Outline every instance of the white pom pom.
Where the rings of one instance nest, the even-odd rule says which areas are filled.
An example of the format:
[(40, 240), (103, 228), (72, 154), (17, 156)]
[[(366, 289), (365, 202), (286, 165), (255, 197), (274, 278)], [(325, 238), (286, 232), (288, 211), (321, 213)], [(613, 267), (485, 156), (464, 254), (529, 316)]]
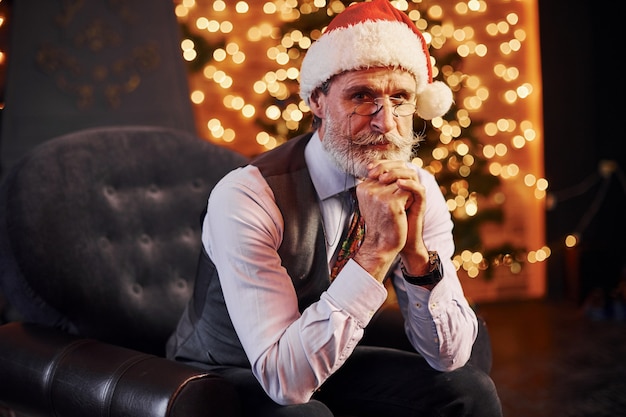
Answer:
[(428, 84), (422, 91), (418, 93), (417, 108), (417, 115), (424, 120), (431, 120), (434, 118), (442, 116), (449, 110), (453, 102), (453, 97), (452, 92), (446, 84), (440, 81), (435, 81), (431, 84)]

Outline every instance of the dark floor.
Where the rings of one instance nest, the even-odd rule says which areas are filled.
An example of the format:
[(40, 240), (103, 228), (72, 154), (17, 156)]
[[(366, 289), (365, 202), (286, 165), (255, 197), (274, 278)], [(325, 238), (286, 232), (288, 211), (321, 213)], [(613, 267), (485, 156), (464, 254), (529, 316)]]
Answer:
[(501, 398), (505, 417), (617, 417), (626, 416), (626, 320), (593, 317), (572, 304), (532, 300), (477, 305), (478, 312), (486, 319), (494, 351), (492, 374)]

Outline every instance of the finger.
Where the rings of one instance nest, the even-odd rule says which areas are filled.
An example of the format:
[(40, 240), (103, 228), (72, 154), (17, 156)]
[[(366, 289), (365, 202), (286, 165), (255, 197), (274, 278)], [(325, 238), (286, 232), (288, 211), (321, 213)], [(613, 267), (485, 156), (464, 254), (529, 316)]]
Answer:
[(388, 172), (392, 170), (402, 168), (406, 168), (406, 163), (402, 161), (394, 160), (378, 160), (373, 162), (368, 165), (368, 173), (371, 178), (375, 178), (379, 177), (382, 173)]
[(394, 161), (388, 163), (375, 165), (368, 173), (368, 178), (376, 180), (385, 183), (392, 183), (399, 179), (405, 179), (418, 180), (417, 172), (409, 165), (400, 161)]
[(363, 202), (375, 200), (382, 201), (392, 198), (398, 198), (397, 193), (407, 193), (407, 191), (402, 190), (394, 183), (387, 184), (373, 179), (366, 179), (357, 186), (357, 196), (360, 205)]
[(414, 193), (418, 193), (423, 192), (424, 188), (418, 178), (413, 179), (399, 178), (395, 182), (398, 188)]
[(380, 182), (389, 184), (400, 180), (409, 181), (413, 181), (418, 182), (418, 178), (417, 174), (414, 170), (407, 168), (398, 168), (385, 172), (378, 176), (378, 181)]

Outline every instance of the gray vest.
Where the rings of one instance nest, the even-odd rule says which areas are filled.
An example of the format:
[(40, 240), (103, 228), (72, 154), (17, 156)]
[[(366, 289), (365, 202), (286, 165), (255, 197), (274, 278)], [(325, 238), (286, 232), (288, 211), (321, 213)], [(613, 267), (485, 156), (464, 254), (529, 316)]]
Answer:
[[(304, 157), (304, 148), (313, 134), (309, 133), (290, 140), (283, 145), (257, 157), (250, 163), (259, 169), (273, 192), (284, 221), (284, 237), (278, 252), (295, 288), (301, 312), (320, 297), (330, 284), (325, 243), (320, 208)], [(250, 364), (245, 354), (227, 311), (217, 271), (206, 252), (202, 251), (199, 261), (194, 293), (178, 325), (177, 329), (168, 342), (167, 351), (168, 357), (199, 364), (240, 366), (249, 368)]]

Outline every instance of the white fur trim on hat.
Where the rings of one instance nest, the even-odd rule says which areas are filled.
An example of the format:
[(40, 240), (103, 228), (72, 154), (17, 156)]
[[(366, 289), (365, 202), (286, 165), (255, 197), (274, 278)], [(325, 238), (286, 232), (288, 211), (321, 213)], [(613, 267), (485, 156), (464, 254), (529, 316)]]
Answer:
[(417, 115), (423, 119), (427, 120), (444, 115), (449, 109), (453, 101), (452, 93), (447, 85), (440, 81), (430, 82), (430, 57), (425, 54), (422, 41), (411, 28), (404, 23), (396, 20), (366, 20), (349, 26), (336, 28), (323, 34), (308, 50), (302, 63), (300, 75), (300, 96), (308, 105), (311, 93), (334, 75), (347, 71), (378, 67), (398, 67), (406, 70), (415, 76), (417, 87)]

